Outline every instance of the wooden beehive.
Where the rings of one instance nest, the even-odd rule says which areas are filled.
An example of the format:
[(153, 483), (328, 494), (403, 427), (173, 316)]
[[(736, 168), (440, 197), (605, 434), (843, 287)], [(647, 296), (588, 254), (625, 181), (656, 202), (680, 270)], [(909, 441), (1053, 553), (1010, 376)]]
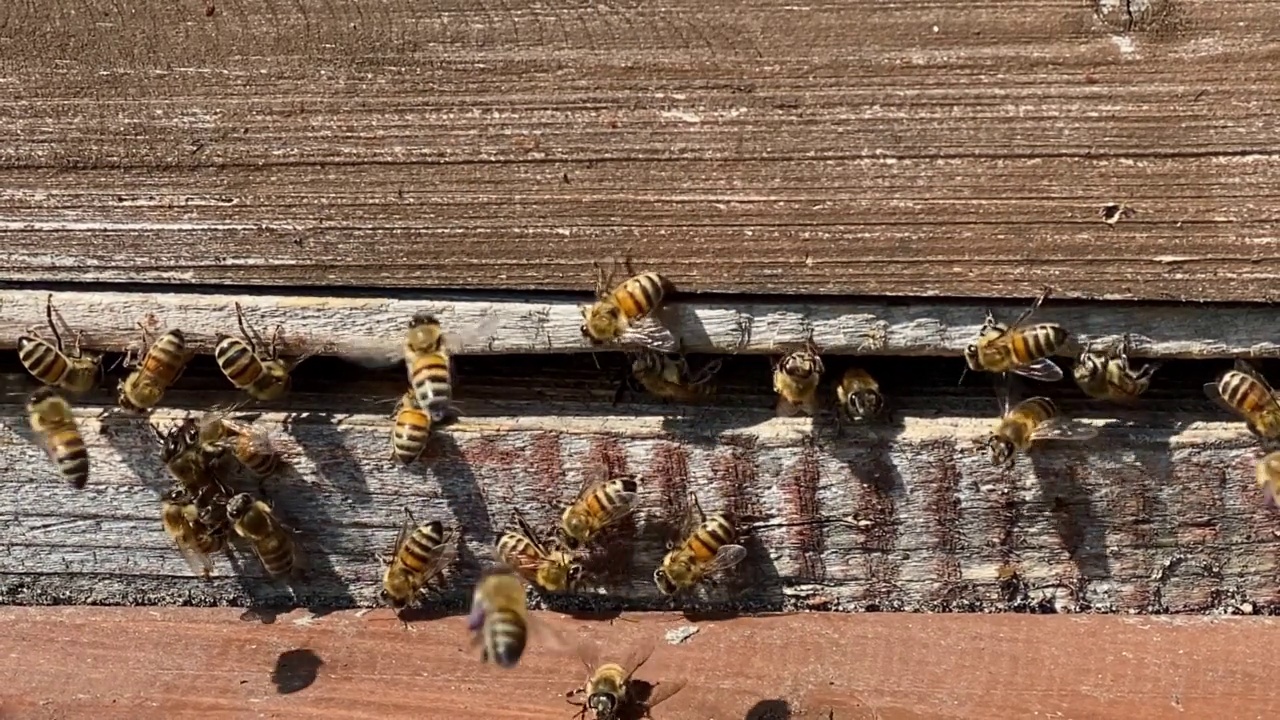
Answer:
[[(239, 606), (262, 612), (374, 608), (385, 553), (406, 508), (463, 527), (464, 548), (445, 595), (458, 607), (514, 509), (548, 528), (585, 478), (625, 471), (645, 479), (630, 543), (609, 550), (597, 593), (537, 599), (538, 606), (570, 610), (1083, 612), (1272, 614), (1277, 605), (1280, 517), (1253, 485), (1261, 443), (1205, 397), (1201, 386), (1243, 356), (1273, 375), (1280, 349), (1269, 304), (1276, 278), (1276, 125), (1259, 120), (1279, 81), (1254, 69), (1275, 58), (1268, 4), (1196, 1), (883, 4), (867, 1), (797, 7), (779, 1), (445, 4), (248, 0), (94, 6), (61, 1), (0, 9), (0, 120), (0, 350), (0, 603), (22, 605)], [(194, 578), (159, 525), (157, 491), (166, 477), (148, 424), (109, 413), (116, 377), (77, 406), (94, 467), (85, 490), (63, 486), (28, 429), (23, 403), (36, 384), (10, 351), (21, 333), (43, 327), (50, 293), (65, 337), (109, 358), (141, 345), (140, 329), (181, 328), (201, 354), (152, 420), (158, 426), (240, 398), (208, 358), (218, 333), (235, 333), (234, 302), (263, 335), (280, 326), (286, 355), (310, 352), (286, 401), (252, 406), (278, 438), (290, 469), (264, 490), (297, 529), (311, 570), (292, 586), (267, 582), (250, 555), (221, 560), (211, 582)], [(1136, 361), (1162, 361), (1151, 394), (1135, 408), (1089, 401), (1069, 382), (1025, 386), (1100, 430), (1096, 441), (1042, 446), (1008, 471), (992, 466), (980, 446), (999, 412), (991, 376), (963, 374), (962, 355), (989, 311), (1010, 321), (1047, 285), (1055, 290), (1036, 318), (1066, 325), (1077, 349), (1131, 335)], [(695, 362), (723, 359), (715, 400), (690, 407), (616, 391), (623, 354), (589, 347), (578, 330), (596, 270), (620, 259), (666, 274), (679, 289), (663, 318)], [(498, 322), (457, 357), (459, 423), (439, 432), (425, 461), (403, 469), (389, 459), (390, 410), (404, 387), (403, 369), (370, 370), (339, 358), (351, 348), (395, 351), (409, 317), (426, 310), (457, 330)], [(650, 576), (689, 494), (759, 524), (736, 579), (698, 599), (673, 603), (659, 595)], [(813, 338), (832, 378), (857, 363), (879, 377), (892, 410), (886, 422), (836, 432), (830, 418), (774, 418), (769, 362)]]

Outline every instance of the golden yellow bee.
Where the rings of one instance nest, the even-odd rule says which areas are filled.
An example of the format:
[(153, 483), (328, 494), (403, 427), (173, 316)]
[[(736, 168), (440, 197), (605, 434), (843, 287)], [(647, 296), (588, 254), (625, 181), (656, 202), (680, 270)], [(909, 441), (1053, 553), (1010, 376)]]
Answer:
[(1126, 334), (1119, 348), (1110, 348), (1103, 350), (1093, 350), (1091, 346), (1086, 346), (1082, 351), (1073, 370), (1073, 378), (1082, 391), (1093, 398), (1123, 402), (1133, 402), (1149, 388), (1152, 376), (1162, 363), (1151, 362), (1136, 370), (1131, 368), (1129, 362), (1130, 337)]
[(393, 413), (394, 421), (392, 431), (391, 458), (403, 465), (407, 465), (418, 459), (426, 449), (432, 424), (430, 417), (420, 408), (413, 390), (409, 388), (399, 400)]
[(562, 513), (560, 526), (557, 533), (560, 544), (570, 550), (577, 550), (585, 547), (603, 531), (627, 517), (635, 509), (639, 488), (639, 477), (632, 476), (613, 478), (584, 484), (575, 498)]
[(881, 414), (884, 408), (884, 400), (877, 381), (867, 372), (861, 368), (851, 367), (845, 371), (836, 389), (838, 405), (838, 418), (846, 418), (857, 423), (869, 420)]
[(1270, 440), (1280, 438), (1280, 404), (1271, 386), (1258, 370), (1245, 360), (1237, 359), (1233, 368), (1221, 374), (1217, 380), (1204, 386), (1205, 394), (1220, 406), (1235, 415), (1243, 417), (1250, 432), (1261, 438)]
[(46, 320), (56, 342), (52, 343), (38, 336), (34, 330), (18, 338), (17, 345), (20, 362), (29, 373), (46, 385), (57, 387), (69, 393), (80, 395), (94, 388), (101, 370), (102, 355), (82, 351), (81, 346), (82, 333), (77, 332), (71, 354), (65, 353), (63, 341), (54, 321), (51, 294), (46, 301)]
[(674, 290), (670, 282), (656, 271), (636, 275), (627, 261), (627, 272), (632, 276), (615, 287), (609, 288), (613, 275), (606, 279), (602, 268), (597, 263), (596, 302), (583, 308), (582, 334), (592, 345), (631, 340), (660, 350), (669, 350), (675, 348), (675, 339), (669, 331), (651, 318), (652, 314), (661, 307), (665, 296)]
[(78, 428), (70, 405), (50, 387), (44, 386), (34, 391), (27, 402), (27, 409), (32, 430), (40, 437), (50, 458), (58, 468), (60, 474), (76, 488), (84, 488), (89, 478), (89, 455), (83, 438)]
[(798, 411), (810, 416), (816, 415), (817, 409), (817, 390), (825, 367), (815, 348), (811, 344), (806, 348), (794, 351), (785, 356), (775, 365), (773, 375), (773, 389), (779, 396), (775, 410), (776, 414), (781, 417), (794, 416)]
[(707, 399), (715, 392), (711, 381), (723, 362), (717, 359), (704, 366), (696, 375), (692, 374), (685, 358), (668, 355), (646, 350), (632, 355), (632, 377), (647, 391), (660, 398), (686, 403)]
[(216, 459), (228, 451), (235, 460), (256, 477), (265, 477), (270, 475), (280, 466), (280, 457), (270, 438), (269, 431), (259, 425), (230, 418), (228, 411), (216, 409), (204, 413), (197, 422), (202, 451), (207, 458)]
[(557, 593), (571, 590), (582, 576), (583, 566), (574, 554), (561, 550), (549, 550), (518, 511), (513, 517), (519, 529), (505, 532), (496, 543), (496, 557), (518, 573), (525, 580), (534, 583), (544, 590)]
[(1084, 441), (1097, 437), (1097, 428), (1059, 416), (1056, 406), (1050, 399), (1043, 397), (1034, 397), (1023, 401), (1005, 411), (993, 432), (989, 436), (985, 444), (989, 451), (992, 464), (1012, 466), (1016, 451), (1027, 452), (1035, 441), (1051, 440)]
[(432, 521), (418, 526), (411, 512), (405, 507), (405, 517), (392, 549), (391, 557), (382, 559), (385, 568), (380, 599), (398, 612), (403, 608), (416, 604), (428, 582), (441, 573), (455, 557), (457, 531), (445, 528), (440, 521)]
[(726, 515), (720, 513), (709, 516), (704, 514), (695, 495), (689, 494), (689, 511), (681, 534), (683, 539), (663, 557), (660, 567), (654, 571), (654, 580), (662, 594), (671, 595), (691, 590), (699, 584), (710, 579), (711, 575), (725, 571), (741, 563), (747, 555), (747, 548), (737, 543), (738, 535), (733, 523)]
[(1067, 341), (1068, 333), (1061, 325), (1049, 323), (1030, 325), (1025, 324), (1051, 292), (1047, 289), (1009, 326), (996, 321), (990, 311), (979, 333), (978, 342), (965, 348), (964, 355), (969, 370), (999, 373), (1011, 372), (1044, 382), (1056, 382), (1064, 378), (1062, 369), (1048, 358)]
[(404, 354), (410, 384), (418, 407), (425, 411), (431, 420), (440, 423), (448, 414), (452, 405), (452, 372), (450, 355), (445, 346), (445, 337), (438, 321), (433, 315), (419, 314), (412, 319), (404, 344)]
[(213, 568), (211, 555), (226, 548), (226, 534), (205, 524), (199, 507), (189, 492), (181, 488), (173, 488), (162, 500), (162, 523), (165, 530), (175, 542), (184, 559), (196, 574), (206, 579), (210, 578)]
[(618, 720), (625, 717), (647, 717), (651, 709), (672, 696), (685, 686), (684, 682), (664, 682), (651, 686), (643, 693), (639, 692), (632, 679), (634, 674), (651, 656), (654, 645), (650, 640), (636, 645), (622, 662), (601, 662), (599, 648), (583, 643), (579, 645), (579, 656), (587, 668), (588, 678), (585, 685), (568, 693), (569, 702), (582, 708), (575, 717), (585, 717), (588, 712), (593, 713), (594, 720)]
[(221, 497), (223, 502), (233, 494), (218, 475), (216, 466), (217, 456), (209, 453), (207, 447), (201, 442), (199, 422), (192, 418), (186, 418), (166, 432), (162, 432), (153, 426), (153, 430), (162, 447), (161, 458), (167, 469), (181, 486), (197, 497)]
[(255, 500), (249, 493), (241, 493), (230, 498), (227, 503), (226, 512), (236, 533), (250, 542), (265, 570), (274, 577), (290, 576), (299, 563), (292, 529), (281, 522), (273, 513), (270, 506), (260, 500)]
[(472, 646), (481, 646), (481, 662), (493, 662), (504, 668), (512, 668), (518, 663), (526, 648), (531, 632), (531, 619), (528, 613), (525, 585), (510, 568), (501, 566), (485, 568), (474, 590), (468, 622)]
[(1280, 507), (1280, 451), (1274, 451), (1259, 459), (1256, 470), (1256, 479), (1257, 485), (1262, 491), (1267, 502), (1274, 507)]
[(186, 347), (184, 334), (179, 329), (171, 329), (162, 334), (152, 343), (148, 345), (148, 332), (143, 327), (143, 342), (147, 349), (144, 355), (133, 371), (118, 385), (117, 404), (126, 411), (136, 413), (146, 413), (159, 403), (167, 389), (177, 381), (194, 355)]
[(247, 328), (241, 306), (237, 301), (235, 308), (242, 338), (225, 335), (218, 336), (213, 355), (220, 370), (237, 389), (243, 390), (258, 401), (272, 401), (283, 397), (291, 387), (291, 371), (310, 355), (302, 355), (288, 363), (278, 358), (278, 344), (281, 327), (277, 326), (272, 336), (269, 349), (265, 355), (260, 353), (254, 338)]

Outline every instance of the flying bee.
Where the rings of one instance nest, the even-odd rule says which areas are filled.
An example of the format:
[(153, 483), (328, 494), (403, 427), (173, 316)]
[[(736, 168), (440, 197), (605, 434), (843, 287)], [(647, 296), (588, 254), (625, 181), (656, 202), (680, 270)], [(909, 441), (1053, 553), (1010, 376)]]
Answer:
[(574, 554), (560, 550), (548, 550), (522, 516), (518, 512), (513, 515), (519, 530), (505, 532), (497, 541), (496, 550), (498, 558), (518, 573), (521, 577), (547, 591), (557, 593), (571, 590), (582, 576), (583, 566)]
[(1235, 415), (1243, 417), (1250, 432), (1261, 438), (1271, 440), (1280, 438), (1280, 404), (1270, 384), (1256, 368), (1243, 359), (1237, 359), (1233, 369), (1226, 371), (1214, 382), (1204, 385), (1205, 394), (1220, 406)]
[(78, 428), (70, 405), (49, 386), (42, 386), (32, 393), (27, 403), (27, 408), (31, 428), (41, 439), (50, 458), (58, 468), (61, 475), (76, 488), (82, 488), (86, 485), (89, 474), (89, 456), (84, 440)]
[(631, 373), (634, 380), (649, 392), (657, 397), (678, 402), (693, 402), (711, 397), (715, 387), (710, 381), (722, 365), (722, 361), (717, 359), (702, 367), (696, 375), (692, 374), (685, 358), (645, 350), (632, 355)]
[(241, 306), (237, 301), (235, 305), (237, 320), (242, 337), (238, 338), (224, 334), (218, 336), (214, 351), (214, 357), (221, 371), (236, 388), (246, 392), (253, 398), (260, 401), (272, 401), (283, 397), (291, 387), (291, 371), (310, 355), (305, 354), (286, 362), (278, 358), (278, 345), (281, 328), (277, 326), (274, 331), (266, 354), (261, 354), (253, 336), (247, 328)]
[(201, 514), (196, 502), (189, 492), (182, 488), (174, 488), (163, 497), (161, 517), (164, 529), (174, 541), (184, 559), (196, 574), (206, 579), (212, 574), (213, 566), (210, 555), (223, 550), (226, 546), (226, 535), (206, 525), (201, 519)]
[(256, 500), (248, 493), (240, 493), (227, 500), (226, 513), (236, 533), (250, 542), (265, 570), (274, 577), (291, 575), (298, 564), (297, 552), (292, 529), (282, 523), (273, 513), (269, 505), (260, 500)]
[(392, 429), (391, 458), (403, 465), (408, 465), (420, 457), (425, 450), (429, 438), (432, 423), (430, 417), (420, 408), (413, 390), (409, 388), (399, 400), (393, 413), (394, 421)]
[(775, 411), (778, 416), (793, 416), (798, 411), (810, 416), (817, 412), (817, 391), (824, 368), (823, 362), (810, 342), (808, 347), (788, 353), (774, 366), (773, 379), (773, 389), (779, 396)]
[(560, 544), (570, 550), (577, 550), (585, 547), (603, 531), (621, 521), (633, 511), (637, 500), (639, 487), (638, 477), (615, 478), (584, 484), (575, 498), (563, 512), (557, 535)]
[(714, 574), (725, 571), (739, 564), (747, 555), (746, 547), (737, 544), (738, 533), (730, 519), (723, 514), (705, 515), (702, 511), (695, 495), (689, 494), (689, 510), (682, 533), (683, 539), (663, 557), (660, 567), (654, 571), (654, 579), (661, 593), (668, 596), (690, 590)]
[(1257, 485), (1262, 491), (1267, 502), (1274, 507), (1280, 507), (1280, 451), (1274, 451), (1259, 459), (1256, 470), (1256, 477)]
[(177, 381), (194, 355), (186, 347), (184, 334), (179, 329), (171, 329), (160, 335), (154, 342), (149, 344), (149, 335), (143, 326), (143, 344), (147, 350), (132, 372), (118, 384), (117, 404), (126, 411), (140, 414), (149, 411), (159, 403), (166, 390)]
[(271, 475), (279, 467), (280, 457), (271, 440), (268, 430), (256, 424), (230, 418), (225, 410), (209, 410), (197, 422), (201, 451), (209, 458), (218, 458), (228, 451), (240, 465), (259, 478)]
[(102, 355), (81, 351), (82, 332), (77, 332), (71, 354), (65, 352), (62, 338), (54, 321), (51, 294), (46, 301), (46, 320), (56, 342), (52, 343), (38, 336), (33, 330), (17, 339), (19, 359), (26, 370), (45, 385), (57, 387), (71, 394), (80, 395), (94, 388), (101, 370)]
[(1129, 362), (1130, 336), (1126, 334), (1119, 348), (1096, 351), (1087, 345), (1082, 351), (1073, 370), (1073, 376), (1077, 385), (1090, 397), (1121, 402), (1133, 402), (1149, 388), (1152, 376), (1161, 364), (1157, 362), (1149, 363), (1136, 370), (1131, 369)]
[(1019, 403), (1010, 409), (1006, 409), (996, 427), (984, 444), (989, 449), (992, 465), (1012, 466), (1016, 451), (1027, 452), (1035, 441), (1050, 440), (1085, 441), (1097, 436), (1097, 428), (1059, 416), (1056, 406), (1050, 399), (1043, 397), (1033, 397)]
[(989, 311), (975, 344), (969, 345), (963, 353), (969, 370), (1002, 373), (1011, 372), (1044, 382), (1057, 382), (1064, 377), (1062, 370), (1048, 357), (1067, 342), (1068, 332), (1060, 325), (1049, 323), (1030, 325), (1025, 324), (1049, 295), (1051, 290), (1047, 289), (1010, 326), (997, 322)]
[(838, 404), (838, 417), (844, 417), (855, 422), (865, 421), (880, 415), (884, 408), (884, 400), (877, 381), (866, 371), (860, 368), (852, 367), (845, 371), (836, 389)]
[(575, 717), (584, 718), (588, 712), (592, 712), (595, 720), (618, 720), (624, 717), (648, 717), (648, 711), (683, 688), (685, 682), (648, 684), (643, 692), (632, 676), (651, 656), (654, 644), (650, 641), (636, 645), (621, 663), (603, 662), (599, 659), (599, 648), (583, 643), (579, 645), (579, 657), (587, 668), (588, 678), (585, 685), (568, 693), (569, 702), (581, 708)]
[(405, 517), (392, 549), (391, 557), (381, 559), (385, 568), (380, 598), (398, 613), (402, 608), (416, 604), (422, 591), (430, 580), (437, 576), (455, 558), (457, 530), (447, 529), (439, 520), (418, 525), (410, 511), (405, 507)]
[(599, 264), (595, 264), (597, 275), (595, 291), (598, 301), (582, 308), (583, 321), (581, 333), (593, 346), (633, 339), (643, 345), (661, 350), (674, 349), (675, 339), (669, 331), (650, 317), (661, 307), (665, 296), (675, 289), (664, 276), (656, 272), (635, 274), (627, 261), (627, 272), (632, 276), (610, 290), (613, 273), (607, 278)]
[(538, 624), (528, 612), (526, 590), (520, 576), (508, 567), (499, 565), (485, 568), (474, 590), (468, 621), (472, 647), (481, 647), (481, 662), (493, 662), (503, 668), (512, 668), (518, 663), (532, 636), (538, 635), (560, 647), (564, 643), (555, 633)]

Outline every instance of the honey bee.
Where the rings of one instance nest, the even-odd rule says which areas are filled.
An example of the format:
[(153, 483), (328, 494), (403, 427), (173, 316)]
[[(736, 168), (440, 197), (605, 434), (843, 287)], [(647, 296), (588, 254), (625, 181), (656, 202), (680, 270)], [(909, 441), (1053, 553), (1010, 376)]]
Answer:
[(41, 338), (31, 329), (28, 335), (19, 336), (17, 343), (19, 358), (26, 371), (46, 385), (57, 387), (69, 393), (80, 395), (94, 388), (101, 370), (102, 355), (82, 351), (81, 346), (82, 333), (77, 332), (71, 354), (64, 352), (64, 343), (54, 321), (51, 294), (47, 297), (46, 308), (47, 324), (55, 339), (53, 343)]
[(525, 585), (516, 573), (507, 567), (490, 567), (485, 569), (474, 590), (467, 628), (472, 633), (471, 644), (482, 648), (481, 662), (493, 662), (503, 668), (512, 668), (517, 664), (527, 646), (531, 630), (531, 618), (528, 613)]
[(1225, 372), (1214, 382), (1204, 385), (1205, 394), (1220, 406), (1235, 415), (1243, 417), (1250, 432), (1261, 438), (1270, 440), (1280, 438), (1280, 405), (1271, 386), (1258, 370), (1245, 360), (1237, 358), (1234, 368)]
[(226, 548), (226, 535), (206, 525), (203, 521), (197, 504), (188, 491), (181, 488), (174, 488), (168, 492), (162, 501), (162, 523), (165, 530), (175, 542), (184, 559), (196, 574), (208, 579), (214, 567), (209, 556)]
[(394, 544), (390, 558), (381, 558), (385, 568), (380, 599), (399, 613), (402, 608), (415, 604), (429, 581), (440, 573), (455, 558), (457, 532), (452, 529), (446, 529), (440, 521), (432, 521), (422, 525), (417, 524), (411, 512), (405, 507), (405, 518)]
[(570, 550), (578, 550), (590, 543), (598, 534), (627, 517), (634, 509), (638, 496), (639, 485), (638, 478), (633, 476), (615, 478), (584, 484), (575, 498), (563, 512), (557, 534), (560, 544)]
[(447, 416), (452, 404), (452, 373), (450, 355), (445, 344), (445, 338), (438, 320), (430, 314), (419, 314), (412, 317), (404, 344), (404, 354), (410, 384), (418, 407), (427, 413), (431, 421), (440, 422)]
[(808, 347), (788, 353), (775, 365), (773, 375), (773, 389), (779, 396), (776, 407), (776, 414), (781, 417), (792, 416), (799, 412), (812, 416), (817, 412), (817, 391), (824, 368), (823, 362), (811, 342)]
[(867, 371), (854, 367), (846, 370), (836, 388), (839, 412), (838, 417), (842, 416), (856, 422), (868, 420), (880, 415), (884, 408), (884, 400), (877, 381)]
[(1010, 409), (1006, 409), (996, 427), (985, 443), (989, 451), (992, 464), (996, 466), (1012, 466), (1016, 451), (1027, 452), (1034, 441), (1051, 440), (1084, 441), (1097, 436), (1097, 430), (1090, 426), (1059, 416), (1056, 406), (1050, 399), (1043, 397), (1033, 397), (1019, 403)]
[(201, 451), (207, 458), (216, 459), (228, 451), (236, 461), (256, 477), (265, 477), (270, 475), (279, 467), (280, 457), (271, 441), (269, 432), (264, 427), (230, 418), (225, 410), (209, 410), (197, 422)]
[(43, 386), (34, 391), (27, 402), (27, 409), (31, 428), (41, 439), (50, 458), (58, 468), (61, 475), (76, 488), (83, 488), (87, 483), (89, 472), (89, 457), (84, 440), (78, 428), (70, 405), (49, 386)]
[(1280, 507), (1280, 451), (1273, 451), (1260, 459), (1257, 465), (1256, 472), (1257, 485), (1262, 491), (1267, 502), (1274, 507)]
[(216, 471), (217, 455), (211, 455), (201, 441), (199, 424), (195, 419), (187, 418), (166, 432), (162, 432), (153, 426), (153, 430), (162, 447), (160, 457), (166, 468), (182, 487), (197, 495), (208, 493), (222, 496), (223, 500), (230, 497), (231, 493), (221, 480)]
[(117, 405), (128, 412), (143, 414), (155, 407), (160, 401), (165, 391), (177, 381), (194, 355), (187, 350), (184, 333), (177, 329), (171, 329), (162, 334), (148, 347), (149, 335), (143, 326), (143, 342), (148, 348), (141, 360), (130, 374), (118, 384)]
[(572, 589), (582, 576), (583, 566), (573, 554), (560, 550), (548, 550), (522, 516), (517, 512), (514, 517), (518, 530), (505, 532), (497, 541), (496, 550), (498, 558), (514, 570), (523, 578), (550, 592), (564, 592)]
[(269, 505), (260, 500), (256, 500), (248, 493), (241, 493), (229, 498), (226, 507), (226, 513), (236, 533), (250, 542), (265, 570), (275, 578), (292, 574), (298, 563), (297, 552), (292, 529), (282, 523), (273, 513)]
[(588, 670), (588, 678), (585, 685), (568, 693), (569, 702), (582, 708), (574, 717), (584, 718), (588, 712), (592, 712), (595, 720), (617, 720), (624, 717), (648, 717), (648, 711), (683, 688), (684, 682), (671, 683), (665, 682), (649, 687), (643, 693), (632, 679), (634, 674), (651, 656), (654, 644), (650, 641), (636, 645), (621, 663), (603, 662), (599, 659), (599, 649), (584, 643), (579, 646), (579, 656)]
[(1069, 333), (1059, 325), (1048, 323), (1029, 325), (1025, 324), (1049, 295), (1051, 290), (1047, 289), (1009, 326), (996, 321), (989, 311), (980, 332), (977, 343), (967, 347), (963, 353), (969, 370), (1002, 373), (1011, 372), (1044, 382), (1056, 382), (1064, 378), (1062, 370), (1048, 357), (1066, 342)]
[(1088, 395), (1093, 398), (1123, 402), (1132, 402), (1148, 389), (1153, 373), (1162, 365), (1157, 362), (1149, 363), (1136, 370), (1131, 369), (1129, 362), (1130, 337), (1126, 334), (1119, 349), (1112, 348), (1102, 351), (1096, 351), (1087, 346), (1082, 351), (1073, 370), (1073, 377), (1078, 386)]
[(689, 494), (689, 513), (685, 521), (682, 533), (683, 539), (663, 557), (660, 567), (654, 571), (654, 579), (661, 593), (668, 596), (690, 590), (702, 582), (710, 580), (711, 575), (728, 570), (739, 564), (747, 555), (746, 547), (737, 544), (738, 534), (731, 520), (723, 514), (715, 514), (708, 517), (702, 511), (695, 495)]
[(218, 336), (213, 355), (220, 370), (237, 389), (243, 390), (258, 401), (272, 401), (283, 397), (291, 387), (291, 371), (310, 355), (303, 355), (287, 363), (278, 357), (278, 344), (281, 327), (277, 326), (272, 336), (269, 349), (266, 355), (261, 355), (253, 336), (247, 328), (241, 306), (237, 301), (235, 307), (241, 338), (225, 335)]
[(631, 373), (634, 379), (646, 390), (658, 397), (679, 402), (693, 402), (711, 397), (715, 387), (709, 382), (722, 365), (722, 361), (717, 359), (707, 364), (695, 375), (691, 373), (686, 359), (647, 350), (633, 354)]
[(392, 431), (391, 458), (404, 465), (408, 465), (420, 457), (425, 450), (430, 435), (431, 423), (430, 417), (419, 406), (413, 389), (408, 389), (398, 402), (393, 414), (394, 420)]
[(598, 301), (582, 308), (583, 322), (581, 329), (582, 334), (593, 346), (633, 338), (641, 344), (660, 350), (674, 349), (675, 340), (670, 332), (650, 317), (662, 304), (665, 296), (675, 289), (670, 282), (656, 271), (636, 275), (627, 261), (627, 273), (632, 276), (611, 290), (612, 272), (607, 280), (602, 268), (596, 263), (597, 278), (595, 291)]

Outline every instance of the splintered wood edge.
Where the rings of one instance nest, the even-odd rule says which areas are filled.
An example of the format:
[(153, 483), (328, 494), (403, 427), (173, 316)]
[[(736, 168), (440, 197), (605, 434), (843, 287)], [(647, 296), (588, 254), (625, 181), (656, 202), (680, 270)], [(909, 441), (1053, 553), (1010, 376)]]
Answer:
[[(254, 557), (240, 549), (232, 561), (219, 556), (211, 583), (195, 579), (159, 526), (157, 489), (167, 483), (153, 435), (143, 422), (78, 413), (93, 464), (89, 486), (80, 492), (57, 480), (44, 453), (32, 440), (20, 407), (0, 405), (0, 516), (5, 517), (6, 552), (0, 556), (0, 601), (23, 604), (160, 604), (373, 607), (382, 572), (374, 555), (386, 552), (408, 506), (419, 519), (436, 518), (464, 528), (461, 558), (445, 587), (455, 601), (491, 556), (492, 543), (518, 508), (536, 528), (551, 528), (579, 486), (607, 472), (640, 474), (643, 485), (633, 535), (603, 549), (597, 588), (572, 596), (536, 600), (542, 606), (585, 609), (670, 607), (650, 578), (664, 552), (667, 529), (684, 513), (684, 498), (693, 490), (705, 509), (725, 509), (759, 523), (748, 559), (720, 587), (675, 604), (702, 609), (831, 609), (1000, 610), (1035, 600), (1059, 609), (1138, 612), (1260, 610), (1277, 606), (1278, 520), (1254, 486), (1254, 467), (1262, 451), (1237, 423), (1196, 423), (1182, 430), (1104, 426), (1096, 443), (1043, 444), (1008, 472), (993, 467), (977, 443), (992, 427), (989, 419), (907, 417), (893, 432), (857, 433), (843, 440), (814, 439), (805, 421), (782, 419), (728, 432), (664, 432), (657, 418), (563, 418), (556, 415), (489, 418), (440, 430), (425, 462), (401, 469), (389, 459), (389, 419), (375, 416), (262, 416), (291, 469), (266, 484), (268, 499), (298, 532), (309, 573), (290, 587), (265, 581)], [(1030, 593), (1012, 595), (996, 574), (1002, 566), (1015, 569)], [(151, 421), (163, 427), (184, 414), (164, 409)]]
[[(242, 295), (73, 291), (53, 293), (54, 307), (66, 325), (60, 328), (66, 342), (79, 330), (86, 349), (117, 352), (141, 347), (140, 322), (151, 331), (180, 327), (196, 352), (211, 353), (218, 334), (238, 334), (233, 304), (240, 302), (251, 329), (267, 339), (280, 326), (281, 352), (396, 356), (409, 318), (422, 311), (435, 314), (460, 342), (460, 352), (469, 354), (574, 353), (622, 349), (591, 346), (581, 335), (582, 308), (591, 301), (504, 301), (339, 297), (315, 295)], [(689, 352), (770, 354), (800, 347), (810, 338), (826, 354), (957, 356), (976, 338), (988, 308), (1009, 323), (1029, 305), (1030, 300), (998, 303), (909, 303), (826, 304), (669, 302), (658, 316)], [(1132, 354), (1139, 357), (1200, 358), (1280, 355), (1280, 341), (1274, 339), (1274, 312), (1264, 307), (1230, 308), (1195, 306), (1127, 306), (1047, 301), (1033, 321), (1060, 323), (1072, 333), (1076, 349), (1088, 343), (1117, 344), (1126, 332), (1131, 336)], [(0, 348), (15, 348), (18, 336), (33, 329), (46, 336), (45, 291), (5, 290), (0, 291)]]

